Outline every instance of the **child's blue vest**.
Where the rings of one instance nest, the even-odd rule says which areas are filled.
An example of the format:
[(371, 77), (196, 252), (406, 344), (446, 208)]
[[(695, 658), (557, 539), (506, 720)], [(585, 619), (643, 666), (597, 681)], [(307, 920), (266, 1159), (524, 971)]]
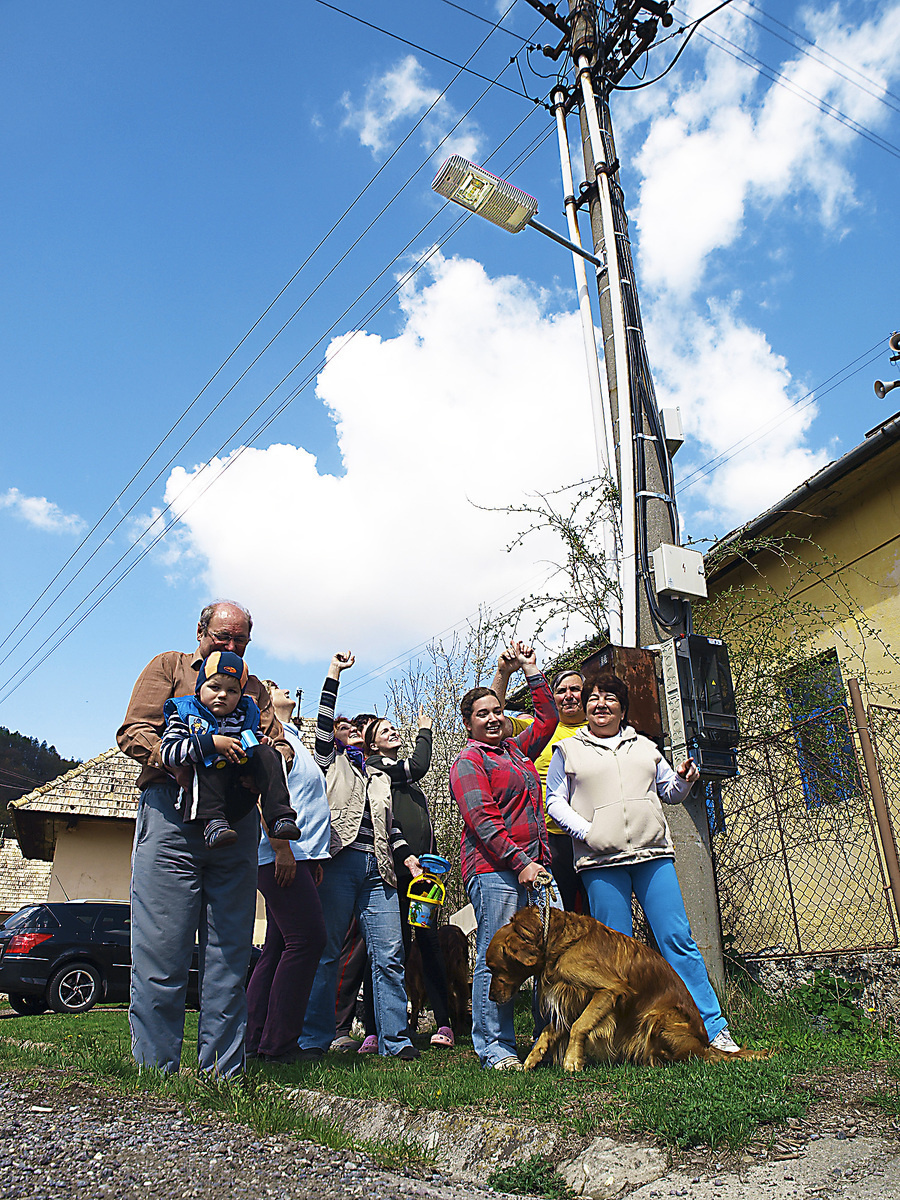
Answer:
[[(219, 725), (217, 718), (200, 702), (196, 695), (167, 699), (164, 706), (164, 715), (168, 717), (177, 712), (180, 718), (185, 722), (200, 753), (204, 752), (201, 739), (205, 735), (217, 734)], [(255, 734), (259, 731), (260, 711), (255, 701), (247, 695), (242, 695), (234, 713), (242, 718), (241, 731), (249, 730)], [(204, 756), (202, 764), (206, 767), (210, 767), (223, 756), (213, 753)]]

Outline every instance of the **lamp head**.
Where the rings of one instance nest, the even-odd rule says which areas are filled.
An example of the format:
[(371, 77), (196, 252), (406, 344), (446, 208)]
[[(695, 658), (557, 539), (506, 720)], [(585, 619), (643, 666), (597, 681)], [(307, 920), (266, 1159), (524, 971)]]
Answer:
[(538, 210), (537, 200), (499, 177), (455, 154), (441, 166), (432, 184), (432, 189), (442, 196), (483, 217), (507, 231), (516, 233), (521, 231)]

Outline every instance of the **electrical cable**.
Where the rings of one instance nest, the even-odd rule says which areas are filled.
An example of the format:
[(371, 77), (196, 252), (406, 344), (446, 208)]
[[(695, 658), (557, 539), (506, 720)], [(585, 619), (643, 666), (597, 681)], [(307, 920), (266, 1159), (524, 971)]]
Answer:
[[(488, 25), (494, 29), (507, 34), (519, 40), (524, 44), (528, 44), (528, 39), (504, 26), (494, 22), (480, 14), (474, 12), (451, 0), (439, 0), (444, 4), (457, 10), (473, 18), (478, 21)], [(503, 15), (508, 15), (514, 5), (510, 6)]]
[[(431, 149), (425, 157), (408, 177), (405, 183), (396, 191), (388, 202), (370, 222), (342, 256), (330, 269), (311, 292), (308, 292), (305, 298), (281, 327), (270, 339), (207, 414), (201, 422), (195, 426), (184, 442), (179, 446), (131, 505), (74, 574), (32, 623), (20, 638), (0, 661), (1, 667), (22, 643), (24, 639), (37, 625), (81, 574), (109, 539), (122, 525), (153, 486), (171, 466), (189, 443), (210, 419), (224, 401), (233, 391), (287, 327), (361, 241), (385, 212), (399, 197), (420, 171), (430, 160), (437, 151), (481, 101), (487, 93), (488, 88), (473, 102), (436, 146)], [(23, 623), (66, 568), (94, 531), (118, 502), (127, 489), (144, 468), (198, 400), (212, 381), (243, 343), (252, 331), (280, 298), (317, 251), (379, 176), (387, 165), (422, 123), (441, 98), (459, 77), (460, 72), (457, 73), (440, 95), (421, 116), (387, 160), (372, 177), (350, 206), (322, 239), (267, 308), (232, 352), (191, 404), (142, 465), (126, 486), (107, 509), (95, 525), (56, 573), (38, 597), (0, 644), (0, 649)], [(489, 33), (473, 52), (468, 61), (484, 46), (491, 35)], [(508, 68), (509, 63), (500, 71), (500, 75)], [(510, 11), (513, 6), (511, 4), (504, 15)], [(512, 132), (521, 127), (522, 121)], [(507, 139), (499, 145), (504, 145)]]
[(676, 483), (679, 491), (685, 491), (700, 479), (713, 474), (721, 467), (776, 428), (791, 416), (800, 411), (867, 368), (882, 356), (885, 337), (851, 362), (764, 423), (751, 430), (741, 438), (710, 459), (693, 470)]
[(648, 50), (657, 48), (675, 36), (679, 36), (687, 32), (687, 37), (673, 58), (663, 71), (652, 79), (631, 85), (614, 84), (611, 90), (626, 91), (634, 91), (647, 87), (663, 78), (676, 64), (689, 43), (693, 35), (702, 23), (726, 6), (732, 3), (732, 0), (722, 0), (722, 2), (702, 16), (683, 26), (679, 30), (668, 35), (653, 46), (649, 46)]
[[(794, 37), (815, 48), (819, 54), (831, 59), (839, 65), (859, 76), (862, 80), (892, 99), (900, 101), (900, 95), (892, 92), (867, 76), (850, 64), (845, 62), (808, 37), (772, 16), (753, 0), (742, 0), (748, 6), (755, 9), (767, 20), (784, 29)], [(874, 93), (868, 93), (877, 99), (883, 99), (883, 97)], [(767, 30), (772, 36), (777, 36), (771, 30)], [(746, 14), (742, 14), (748, 19), (753, 20)], [(841, 75), (840, 71), (835, 73)]]
[[(325, 360), (321, 360), (298, 387), (251, 435), (247, 442), (234, 453), (223, 466), (222, 471), (211, 479), (202, 490), (180, 514), (172, 519), (94, 602), (30, 668), (25, 671), (36, 655), (27, 660), (0, 686), (0, 705), (4, 702), (36, 671), (150, 552), (167, 533), (182, 519), (184, 512), (201, 498), (218, 479), (241, 455), (277, 418), (311, 381), (325, 364)], [(469, 218), (471, 214), (465, 213), (455, 221), (438, 242), (407, 272), (396, 282), (385, 296), (362, 319), (368, 320), (385, 306), (397, 293), (458, 230)], [(116, 569), (139, 543), (139, 538), (123, 554), (94, 587), (67, 615), (47, 638), (53, 638)], [(520, 154), (513, 162), (513, 168), (529, 157), (544, 142), (549, 139), (553, 132), (551, 128), (534, 140), (530, 148)], [(361, 330), (358, 326), (341, 344), (332, 356), (331, 361), (348, 346)], [(238, 433), (259, 409), (295, 370), (296, 366), (257, 407), (239, 428)], [(179, 497), (175, 497), (160, 514), (156, 516), (148, 529), (168, 511)], [(234, 435), (229, 435), (216, 452), (217, 456)], [(336, 325), (358, 301), (358, 297), (334, 324)], [(196, 479), (195, 475), (179, 495), (193, 485)], [(532, 110), (520, 123), (517, 129), (534, 114)], [(360, 296), (364, 295), (372, 287), (370, 283)], [(320, 337), (319, 342), (329, 335), (330, 330)], [(381, 273), (383, 275), (400, 255)], [(200, 471), (204, 469), (214, 460), (209, 460)], [(501, 146), (513, 135), (509, 134)], [(445, 204), (440, 211), (449, 206)], [(486, 161), (494, 156), (495, 151)], [(303, 357), (308, 357), (311, 350)]]
[[(527, 581), (486, 602), (473, 612), (459, 619), (439, 632), (433, 634), (415, 646), (399, 653), (380, 665), (369, 670), (366, 674), (356, 677), (348, 687), (342, 689), (342, 697), (359, 690), (389, 670), (408, 662), (416, 654), (450, 632), (471, 621), (483, 607), (488, 609), (513, 595), (521, 595), (523, 588), (530, 587), (536, 579), (545, 584), (563, 569), (555, 566), (549, 573), (542, 571)], [(310, 715), (314, 714), (318, 705), (318, 697), (309, 701)]]
[[(409, 47), (463, 71), (521, 98), (521, 93), (468, 67), (464, 67), (454, 61), (404, 37), (368, 21), (357, 15), (342, 9), (330, 3), (326, 0), (313, 0), (318, 4), (395, 40)], [(535, 98), (524, 96), (535, 104), (547, 108), (546, 103)]]
[[(303, 261), (273, 299), (248, 330), (178, 418), (141, 464), (133, 475), (56, 572), (35, 600), (19, 620), (0, 642), (0, 650), (24, 622), (57, 580), (97, 530), (108, 515), (119, 502), (147, 465), (187, 416), (220, 373), (266, 316), (326, 242), (349, 215), (396, 156), (426, 119), (440, 101), (446, 94), (463, 72), (464, 68), (460, 67), (456, 74), (412, 126), (405, 136), (381, 165)], [(176, 452), (175, 458), (212, 416), (215, 411), (240, 382), (265, 351), (271, 344), (271, 340), (232, 385), (199, 425), (195, 426), (187, 441), (182, 444)], [(175, 459), (172, 457), (138, 498), (137, 504)], [(479, 44), (466, 61), (470, 62), (492, 36), (488, 34)], [(484, 94), (471, 106), (453, 128), (457, 128), (461, 120), (468, 116), (483, 97)], [(106, 535), (105, 542), (122, 524), (121, 520)], [(502, 15), (507, 15), (514, 6), (515, 0)], [(275, 336), (279, 336), (286, 326), (287, 322)], [(301, 310), (297, 308), (291, 319)], [(132, 505), (127, 517), (136, 505)], [(26, 633), (34, 629), (33, 624)], [(99, 545), (95, 550), (94, 554), (100, 549)], [(395, 198), (401, 193), (397, 192)], [(5, 662), (5, 657), (0, 663)]]
[(700, 32), (700, 37), (707, 42), (781, 87), (860, 136), (865, 140), (896, 158), (900, 158), (900, 148), (821, 98), (816, 96), (768, 65), (721, 34)]
[(47, 781), (40, 779), (40, 778), (27, 775), (7, 767), (0, 767), (0, 775), (5, 776), (14, 781), (13, 783), (5, 784), (0, 783), (0, 786), (13, 787), (19, 783), (34, 784), (40, 786)]

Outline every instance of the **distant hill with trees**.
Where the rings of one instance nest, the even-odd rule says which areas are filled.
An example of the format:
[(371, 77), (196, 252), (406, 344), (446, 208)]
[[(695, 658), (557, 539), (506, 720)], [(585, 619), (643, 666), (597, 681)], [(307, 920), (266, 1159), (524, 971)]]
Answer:
[(68, 760), (61, 757), (54, 746), (0, 726), (0, 826), (3, 832), (7, 832), (10, 824), (7, 808), (9, 801), (16, 799), (79, 765), (79, 760)]

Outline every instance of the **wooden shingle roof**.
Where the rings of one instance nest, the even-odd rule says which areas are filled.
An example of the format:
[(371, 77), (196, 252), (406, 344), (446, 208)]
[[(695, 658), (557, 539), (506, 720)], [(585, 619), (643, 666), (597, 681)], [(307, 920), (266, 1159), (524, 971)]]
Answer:
[(0, 838), (0, 914), (9, 914), (28, 904), (46, 900), (52, 867), (48, 862), (24, 858), (18, 843), (14, 838)]
[(135, 785), (141, 765), (117, 749), (111, 749), (9, 804), (9, 809), (23, 855), (27, 858), (37, 858), (52, 861), (57, 832), (82, 818), (135, 820), (139, 793)]

